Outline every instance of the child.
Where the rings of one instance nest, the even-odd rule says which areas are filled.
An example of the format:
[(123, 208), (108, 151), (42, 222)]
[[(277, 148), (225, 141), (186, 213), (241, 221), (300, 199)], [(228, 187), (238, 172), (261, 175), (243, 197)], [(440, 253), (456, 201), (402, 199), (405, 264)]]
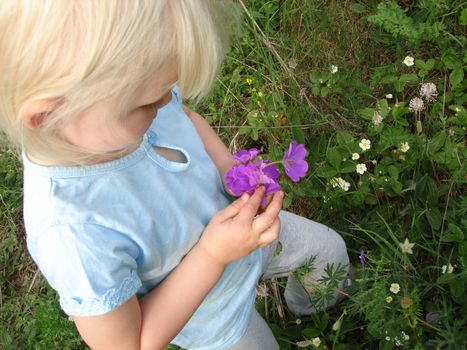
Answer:
[[(283, 193), (276, 193), (262, 212), (257, 214), (264, 190), (260, 187), (251, 197), (245, 194), (231, 204), (221, 181), (233, 162), (227, 149), (204, 119), (180, 103), (182, 97), (198, 98), (207, 92), (224, 54), (231, 5), (228, 1), (164, 0), (83, 0), (75, 1), (19, 0), (0, 2), (0, 127), (23, 152), (24, 176), (24, 212), (28, 249), (48, 282), (58, 292), (62, 309), (72, 317), (83, 339), (93, 349), (162, 349), (170, 342), (189, 349), (278, 349), (278, 345), (264, 321), (254, 309), (255, 285), (260, 277), (290, 276), (285, 298), (291, 310), (299, 315), (315, 311), (303, 286), (291, 277), (291, 271), (306, 264), (315, 255), (314, 270), (304, 279), (309, 282), (320, 278), (326, 263), (347, 266), (348, 258), (343, 240), (333, 230), (290, 213), (281, 212)], [(279, 232), (282, 252), (275, 255)]]

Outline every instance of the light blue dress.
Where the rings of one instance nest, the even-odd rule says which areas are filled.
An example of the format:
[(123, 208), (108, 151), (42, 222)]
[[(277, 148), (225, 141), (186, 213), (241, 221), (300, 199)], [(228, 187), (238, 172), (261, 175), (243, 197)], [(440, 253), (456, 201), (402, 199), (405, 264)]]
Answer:
[[(61, 307), (68, 315), (79, 316), (101, 315), (115, 309), (136, 293), (140, 298), (159, 284), (177, 265), (199, 239), (205, 227), (215, 213), (229, 204), (219, 175), (191, 121), (183, 111), (178, 95), (178, 89), (174, 87), (172, 101), (160, 110), (138, 149), (123, 158), (101, 164), (81, 167), (44, 167), (31, 163), (24, 155), (24, 214), (29, 252), (50, 284), (59, 294)], [(257, 250), (247, 257), (233, 262), (226, 267), (224, 274), (173, 342), (182, 347), (192, 349), (226, 349), (241, 337), (246, 329), (255, 299), (255, 286), (262, 272), (262, 251)], [(184, 155), (186, 163), (170, 162), (154, 150), (153, 146), (175, 149)]]

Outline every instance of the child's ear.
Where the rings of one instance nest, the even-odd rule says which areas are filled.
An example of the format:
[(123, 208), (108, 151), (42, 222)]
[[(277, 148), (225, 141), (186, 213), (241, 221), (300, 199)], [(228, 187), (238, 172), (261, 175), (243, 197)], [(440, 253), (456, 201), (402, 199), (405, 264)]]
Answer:
[(27, 128), (36, 130), (42, 128), (44, 124), (46, 119), (54, 110), (57, 106), (57, 102), (49, 100), (37, 100), (29, 103), (22, 107), (20, 111), (20, 117), (24, 126), (28, 127)]

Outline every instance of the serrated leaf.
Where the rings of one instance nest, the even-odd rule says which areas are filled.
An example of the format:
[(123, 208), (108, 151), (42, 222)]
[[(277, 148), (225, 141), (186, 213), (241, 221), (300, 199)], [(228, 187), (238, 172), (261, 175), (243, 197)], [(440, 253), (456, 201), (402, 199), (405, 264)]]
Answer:
[(373, 108), (365, 108), (357, 110), (357, 112), (363, 119), (370, 120), (370, 121), (373, 120), (374, 113), (377, 111)]
[(394, 179), (395, 180), (397, 180), (399, 176), (399, 170), (396, 166), (392, 165), (389, 165), (386, 169), (390, 177)]
[(459, 23), (462, 25), (467, 25), (467, 8), (464, 8), (461, 13), (459, 17)]
[(339, 167), (342, 161), (342, 156), (338, 149), (336, 148), (331, 148), (328, 152), (326, 157), (328, 161), (335, 169), (339, 169)]
[(339, 146), (347, 146), (353, 145), (354, 141), (354, 140), (353, 136), (349, 133), (344, 131), (338, 131), (336, 137), (337, 142)]
[(399, 79), (399, 81), (405, 83), (409, 83), (414, 84), (418, 82), (419, 80), (418, 76), (416, 74), (410, 73), (412, 74), (406, 74), (402, 75)]
[(460, 84), (463, 80), (464, 76), (464, 72), (462, 67), (456, 67), (451, 73), (449, 77), (450, 84), (453, 86)]
[(324, 165), (318, 169), (316, 175), (320, 177), (327, 178), (331, 178), (335, 177), (338, 173), (338, 171), (330, 166), (328, 165)]
[(318, 329), (307, 328), (302, 330), (302, 334), (307, 338), (314, 338), (320, 335), (321, 331)]
[(427, 150), (428, 154), (432, 156), (442, 148), (446, 141), (446, 135), (444, 131), (442, 131), (437, 134), (429, 141)]
[(330, 89), (326, 86), (322, 88), (321, 91), (321, 97), (325, 98), (326, 97), (329, 95), (330, 91)]
[(391, 185), (391, 186), (393, 190), (396, 194), (400, 194), (403, 188), (402, 184), (401, 183), (397, 181), (393, 181)]
[(341, 173), (348, 173), (355, 172), (356, 170), (356, 166), (353, 162), (349, 161), (346, 161), (342, 164), (341, 165), (339, 171)]

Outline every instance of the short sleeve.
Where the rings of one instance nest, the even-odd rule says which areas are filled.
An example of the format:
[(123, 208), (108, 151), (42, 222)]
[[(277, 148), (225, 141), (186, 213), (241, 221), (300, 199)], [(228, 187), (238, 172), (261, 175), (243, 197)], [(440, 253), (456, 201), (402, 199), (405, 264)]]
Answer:
[(125, 235), (114, 230), (95, 224), (75, 224), (55, 226), (35, 237), (28, 237), (28, 250), (48, 282), (58, 292), (60, 299), (60, 304), (65, 313), (72, 316), (95, 316), (104, 314), (116, 308), (131, 298), (141, 286), (141, 282), (137, 274), (137, 259), (139, 250), (135, 243)]

